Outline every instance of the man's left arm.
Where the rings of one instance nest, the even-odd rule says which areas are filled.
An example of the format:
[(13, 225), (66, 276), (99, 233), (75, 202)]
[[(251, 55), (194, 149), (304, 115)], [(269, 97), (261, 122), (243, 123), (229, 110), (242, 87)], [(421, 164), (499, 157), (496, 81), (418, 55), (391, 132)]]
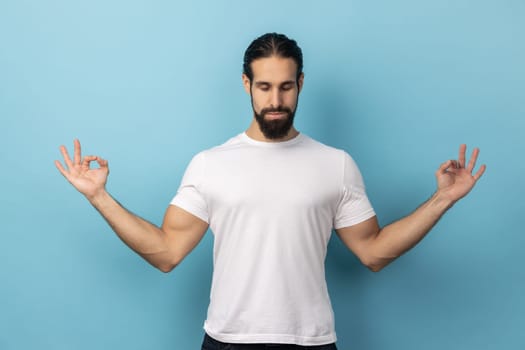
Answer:
[(431, 198), (409, 215), (380, 229), (375, 216), (359, 224), (343, 228), (337, 229), (337, 233), (346, 246), (356, 254), (363, 264), (373, 271), (378, 271), (421, 241), (446, 211), (450, 208), (459, 200), (468, 194), (485, 171), (486, 166), (482, 165), (476, 173), (472, 175), (480, 149), (475, 148), (467, 165), (465, 156), (466, 150), (466, 145), (460, 145), (458, 160), (449, 160), (441, 165), (435, 174), (437, 181), (437, 191)]

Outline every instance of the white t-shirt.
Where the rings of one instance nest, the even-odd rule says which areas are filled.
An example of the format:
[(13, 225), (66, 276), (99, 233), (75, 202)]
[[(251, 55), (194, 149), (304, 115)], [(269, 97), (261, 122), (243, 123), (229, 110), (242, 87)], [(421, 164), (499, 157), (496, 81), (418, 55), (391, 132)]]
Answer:
[(286, 343), (302, 345), (320, 345), (336, 342), (333, 313), (326, 284), (324, 265), (328, 243), (332, 230), (357, 224), (375, 215), (367, 197), (361, 175), (355, 163), (347, 153), (320, 143), (302, 134), (288, 141), (275, 143), (255, 141), (243, 133), (221, 145), (197, 154), (188, 166), (180, 187), (171, 203), (206, 221), (214, 235), (214, 270), (207, 318), (203, 328), (212, 337), (222, 342), (239, 343)]

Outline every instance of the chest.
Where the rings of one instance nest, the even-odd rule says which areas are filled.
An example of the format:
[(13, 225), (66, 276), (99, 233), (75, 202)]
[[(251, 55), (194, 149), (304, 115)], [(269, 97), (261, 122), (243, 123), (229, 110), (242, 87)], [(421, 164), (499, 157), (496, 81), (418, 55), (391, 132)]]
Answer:
[(278, 212), (292, 210), (305, 211), (325, 209), (330, 210), (334, 209), (341, 193), (341, 172), (333, 167), (328, 161), (323, 159), (314, 161), (307, 158), (296, 159), (279, 155), (271, 157), (242, 159), (228, 159), (209, 168), (205, 187), (205, 193), (209, 208), (212, 213), (221, 210), (244, 210)]

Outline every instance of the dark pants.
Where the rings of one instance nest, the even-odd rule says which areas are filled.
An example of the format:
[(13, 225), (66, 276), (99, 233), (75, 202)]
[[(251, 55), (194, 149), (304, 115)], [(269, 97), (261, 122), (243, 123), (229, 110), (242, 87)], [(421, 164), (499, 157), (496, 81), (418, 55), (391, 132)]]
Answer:
[(315, 346), (302, 346), (290, 344), (240, 344), (224, 343), (216, 340), (205, 334), (201, 350), (273, 350), (299, 350), (303, 349), (320, 350), (337, 350), (335, 343), (331, 344)]

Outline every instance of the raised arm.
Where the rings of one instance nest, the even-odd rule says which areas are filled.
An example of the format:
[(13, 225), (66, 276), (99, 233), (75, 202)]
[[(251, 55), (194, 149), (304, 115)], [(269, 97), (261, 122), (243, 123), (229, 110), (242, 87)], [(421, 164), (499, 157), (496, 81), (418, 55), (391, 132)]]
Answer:
[(447, 210), (453, 206), (456, 202), (468, 194), (487, 168), (483, 164), (476, 173), (472, 175), (480, 149), (475, 148), (467, 165), (466, 160), (466, 145), (460, 145), (458, 160), (449, 160), (441, 165), (436, 172), (437, 186), (437, 191), (428, 201), (424, 203), (411, 214), (381, 229), (375, 217), (354, 226), (338, 229), (337, 233), (347, 247), (355, 253), (363, 263), (373, 271), (378, 271), (417, 244), (432, 228)]
[[(97, 156), (88, 156), (82, 157), (80, 141), (74, 140), (74, 156), (72, 161), (64, 145), (59, 148), (64, 158), (65, 168), (60, 161), (55, 161), (55, 165), (63, 176), (80, 192), (85, 196), (88, 200), (101, 214), (122, 241), (151, 264), (164, 272), (169, 272), (182, 261), (185, 256), (199, 243), (208, 228), (208, 224), (195, 216), (175, 206), (169, 206), (166, 212), (163, 223), (160, 228), (153, 224), (128, 211), (107, 192), (105, 187), (109, 171), (108, 162)], [(91, 169), (89, 164), (95, 160), (100, 167)]]

